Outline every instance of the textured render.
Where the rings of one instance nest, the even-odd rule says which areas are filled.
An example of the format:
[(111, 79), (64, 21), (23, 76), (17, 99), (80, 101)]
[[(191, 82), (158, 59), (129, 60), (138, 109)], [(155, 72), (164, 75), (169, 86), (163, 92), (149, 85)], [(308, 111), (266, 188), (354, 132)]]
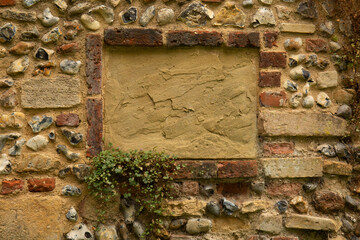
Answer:
[(155, 50), (144, 49), (130, 50), (108, 48), (106, 52), (105, 65), (108, 70), (107, 73), (104, 99), (105, 103), (105, 142), (114, 144), (124, 150), (135, 149), (157, 149), (172, 153), (181, 158), (255, 158), (257, 154), (256, 101), (257, 55), (256, 51), (247, 50), (213, 49), (204, 48)]

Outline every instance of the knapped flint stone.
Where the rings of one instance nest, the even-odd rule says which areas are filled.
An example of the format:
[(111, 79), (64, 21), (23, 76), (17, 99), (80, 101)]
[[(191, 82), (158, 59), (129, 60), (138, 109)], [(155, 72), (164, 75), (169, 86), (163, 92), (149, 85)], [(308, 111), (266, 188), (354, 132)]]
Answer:
[(215, 216), (220, 216), (220, 207), (218, 203), (211, 201), (206, 205), (206, 211), (211, 214)]
[(130, 8), (119, 13), (119, 17), (120, 17), (122, 23), (125, 24), (129, 24), (135, 22), (137, 19), (137, 8), (135, 7), (130, 7)]
[(336, 143), (334, 146), (334, 147), (336, 154), (339, 158), (349, 160), (351, 157), (350, 148), (349, 146), (342, 143)]
[(174, 230), (180, 229), (181, 228), (186, 225), (187, 221), (186, 219), (174, 219), (176, 220), (172, 220), (169, 226), (169, 229)]
[(71, 169), (70, 167), (66, 167), (66, 168), (61, 169), (58, 174), (58, 177), (62, 179), (71, 174)]
[(61, 30), (57, 27), (54, 28), (43, 36), (41, 40), (42, 42), (46, 44), (51, 43), (56, 43), (59, 39), (62, 34)]
[(97, 228), (95, 235), (96, 239), (103, 240), (118, 240), (119, 238), (117, 232), (116, 226), (114, 225), (106, 225), (100, 224)]
[(20, 58), (11, 63), (8, 69), (7, 70), (7, 74), (10, 75), (14, 75), (18, 74), (23, 73), (26, 71), (29, 66), (30, 62), (28, 56), (24, 56)]
[(305, 183), (302, 187), (304, 191), (308, 193), (309, 192), (315, 191), (318, 186), (318, 185), (317, 183), (313, 183), (309, 182), (311, 183)]
[(49, 140), (54, 141), (55, 141), (56, 137), (56, 135), (54, 131), (52, 131), (48, 133), (48, 136)]
[(12, 156), (19, 156), (21, 155), (21, 151), (24, 144), (25, 146), (26, 141), (25, 139), (21, 139), (17, 141), (16, 141), (14, 146), (13, 147), (9, 149), (9, 155)]
[(8, 52), (6, 48), (2, 46), (0, 46), (0, 58), (3, 58), (7, 56), (8, 54)]
[(10, 87), (14, 85), (14, 80), (10, 77), (7, 76), (5, 77), (0, 78), (0, 88), (6, 88)]
[(316, 5), (314, 0), (306, 0), (308, 1), (301, 2), (298, 7), (296, 11), (298, 13), (303, 17), (305, 18), (316, 19), (318, 16)]
[(310, 90), (310, 84), (307, 82), (303, 87), (303, 95), (306, 96), (309, 94)]
[(298, 90), (298, 86), (297, 83), (294, 82), (290, 80), (288, 80), (284, 83), (284, 87), (287, 91), (292, 92), (296, 92)]
[(216, 26), (233, 26), (243, 28), (245, 25), (246, 20), (246, 16), (244, 12), (240, 9), (237, 8), (233, 2), (226, 2), (224, 7), (220, 9), (220, 10), (216, 15), (214, 19), (213, 25)]
[(300, 106), (302, 97), (303, 97), (303, 94), (301, 93), (297, 93), (293, 94), (290, 98), (289, 102), (291, 107), (296, 108), (299, 106)]
[(306, 62), (305, 61), (305, 66), (308, 67), (313, 67), (318, 65), (318, 58), (316, 54), (311, 54)]
[(274, 0), (260, 0), (261, 3), (267, 5), (271, 5), (273, 1)]
[(40, 47), (40, 48), (37, 49), (35, 53), (35, 58), (43, 60), (50, 60), (53, 55), (55, 51), (53, 51), (53, 50)]
[(223, 207), (224, 214), (229, 216), (232, 215), (233, 215), (233, 213), (239, 210), (239, 207), (237, 205), (230, 201), (225, 198), (222, 198), (220, 201), (220, 202)]
[(45, 155), (39, 154), (26, 154), (22, 160), (22, 161), (18, 163), (16, 170), (16, 172), (22, 173), (25, 172), (45, 172), (56, 169), (60, 166), (60, 162), (58, 161), (54, 161), (49, 157)]
[(79, 3), (72, 7), (68, 10), (68, 14), (71, 15), (80, 14), (91, 8), (91, 6), (92, 6), (90, 2), (82, 2), (80, 3)]
[(348, 194), (345, 198), (345, 205), (351, 209), (357, 211), (359, 211), (360, 209), (360, 201), (356, 199), (349, 195)]
[(304, 54), (299, 54), (297, 55), (291, 55), (289, 58), (289, 64), (288, 62), (289, 67), (295, 67), (299, 65), (299, 63), (303, 62), (306, 58), (306, 55)]
[(34, 41), (38, 39), (39, 39), (40, 35), (40, 34), (37, 28), (35, 26), (32, 30), (28, 30), (21, 33), (20, 38), (21, 40), (26, 41)]
[(294, 68), (290, 71), (290, 75), (291, 79), (296, 80), (306, 80), (310, 79), (310, 72), (301, 66), (298, 66)]
[(38, 133), (43, 130), (48, 128), (52, 125), (53, 121), (53, 118), (45, 115), (43, 115), (41, 119), (39, 116), (34, 116), (31, 121), (28, 122), (28, 123), (32, 129), (33, 133)]
[(76, 133), (76, 132), (65, 129), (62, 129), (62, 131), (63, 135), (67, 138), (70, 143), (70, 144), (75, 145), (79, 144), (83, 139), (83, 135), (80, 133)]
[(1, 152), (3, 148), (4, 148), (7, 141), (12, 140), (18, 139), (21, 135), (22, 134), (16, 133), (9, 133), (11, 134), (6, 134), (0, 135), (0, 152)]
[[(290, 15), (292, 11), (288, 7), (282, 6), (278, 5), (280, 6), (275, 6), (279, 20), (280, 19), (286, 20), (290, 18)], [(283, 24), (281, 24), (280, 29), (283, 33), (283, 30), (285, 30), (285, 33), (289, 28), (286, 27), (289, 25), (285, 25), (285, 29)], [(290, 27), (290, 29), (290, 31), (291, 29)]]
[(23, 127), (25, 118), (25, 114), (21, 112), (13, 112), (9, 114), (4, 114), (0, 115), (0, 128), (7, 128), (5, 127), (14, 128), (18, 128), (18, 129)]
[(22, 88), (21, 95), (21, 99), (22, 107), (27, 108), (67, 108), (75, 106), (80, 104), (80, 80), (75, 78), (55, 78), (53, 79), (31, 79), (23, 83)]
[(42, 14), (41, 12), (38, 16), (38, 19), (41, 21), (42, 25), (46, 27), (50, 27), (58, 23), (60, 19), (59, 17), (53, 16), (50, 10), (50, 8), (45, 8), (45, 9)]
[(76, 197), (81, 195), (82, 193), (80, 189), (78, 187), (70, 185), (67, 185), (63, 187), (62, 191), (62, 195), (67, 196), (72, 196)]
[(23, 0), (23, 3), (24, 7), (29, 8), (33, 6), (42, 0)]
[(344, 218), (340, 221), (342, 221), (342, 230), (344, 233), (348, 233), (353, 232), (354, 228), (355, 227), (353, 227), (351, 222)]
[(325, 23), (321, 23), (320, 26), (320, 30), (323, 34), (324, 35), (326, 36), (324, 37), (330, 37), (334, 34), (335, 30), (333, 23), (330, 21), (326, 21)]
[(1, 154), (0, 159), (0, 175), (3, 175), (10, 174), (12, 170), (12, 165), (10, 161), (9, 162), (8, 158), (6, 154)]
[(67, 213), (66, 214), (66, 218), (70, 221), (72, 222), (76, 222), (78, 218), (78, 216), (77, 212), (74, 207), (71, 207)]
[(320, 59), (318, 62), (317, 68), (319, 68), (321, 70), (325, 70), (329, 65), (330, 64), (328, 60), (324, 59)]
[(62, 61), (61, 60), (60, 67), (61, 71), (66, 74), (73, 75), (77, 74), (80, 70), (81, 64), (82, 64), (81, 61), (75, 61), (66, 59)]
[(104, 20), (107, 24), (111, 24), (114, 20), (114, 13), (113, 9), (109, 7), (104, 5), (99, 5), (101, 6), (97, 6), (89, 10), (90, 13), (97, 13), (101, 15)]
[(80, 159), (80, 154), (78, 153), (73, 152), (67, 149), (68, 148), (64, 145), (57, 145), (57, 148), (56, 149), (57, 153), (62, 154), (69, 160), (73, 162), (74, 162), (79, 159)]
[(152, 20), (155, 15), (155, 6), (153, 5), (149, 7), (144, 11), (144, 12), (140, 18), (139, 22), (142, 27), (146, 27), (151, 20)]
[[(100, 22), (96, 20), (91, 16), (87, 14), (82, 14), (80, 20), (84, 26), (88, 29), (92, 31), (96, 31), (101, 28)], [(75, 35), (75, 31), (73, 34), (66, 34), (67, 39), (71, 39), (73, 35), (77, 36), (77, 30)]]
[(317, 97), (316, 103), (320, 106), (324, 108), (326, 108), (330, 107), (331, 103), (332, 103), (329, 96), (324, 92), (320, 92)]
[(352, 111), (351, 107), (345, 104), (343, 105), (341, 105), (338, 109), (336, 113), (336, 115), (345, 119), (350, 119), (352, 115)]
[(38, 151), (45, 148), (49, 142), (47, 138), (41, 135), (38, 135), (31, 138), (27, 141), (26, 146), (33, 150), (34, 151)]
[(182, 11), (177, 19), (183, 22), (187, 25), (191, 27), (196, 27), (205, 25), (208, 19), (210, 20), (214, 18), (214, 13), (203, 4), (198, 2), (194, 2), (189, 5), (184, 11)]
[(114, 8), (118, 6), (120, 2), (120, 0), (110, 0), (110, 3), (112, 6)]
[(215, 188), (217, 187), (213, 185), (215, 184), (206, 184), (204, 185), (200, 185), (200, 194), (204, 196), (210, 197), (211, 196), (215, 193)]
[(15, 36), (16, 32), (16, 28), (13, 24), (9, 23), (7, 23), (1, 27), (0, 30), (0, 41), (1, 43), (10, 42)]
[(286, 212), (288, 208), (288, 202), (285, 200), (281, 200), (279, 201), (275, 204), (279, 212), (282, 214)]
[(321, 152), (324, 155), (328, 157), (335, 157), (336, 155), (334, 147), (329, 144), (321, 144), (321, 145), (317, 147), (317, 151)]
[[(66, 30), (65, 35), (64, 33), (64, 38), (67, 40), (73, 40), (77, 36), (79, 32), (83, 30), (83, 28), (79, 21), (78, 20), (74, 20), (72, 21), (64, 21), (64, 27)], [(98, 24), (100, 23), (96, 21)], [(85, 23), (88, 24), (88, 22)], [(95, 21), (94, 18), (93, 20)]]
[(89, 229), (84, 223), (81, 223), (73, 227), (71, 231), (64, 235), (67, 240), (85, 240), (83, 239), (90, 240), (95, 240), (95, 238), (91, 231)]
[(172, 21), (175, 15), (173, 9), (169, 8), (161, 8), (157, 13), (156, 19), (157, 23), (161, 26), (168, 24)]
[(259, 8), (253, 17), (251, 23), (253, 27), (257, 27), (261, 25), (263, 25), (271, 27), (276, 25), (276, 21), (274, 16), (272, 10), (268, 8)]
[(211, 220), (202, 218), (191, 218), (193, 219), (189, 219), (186, 225), (186, 232), (192, 235), (201, 233), (205, 233), (211, 230), (212, 224)]
[(71, 170), (73, 175), (75, 175), (77, 179), (81, 182), (85, 180), (86, 177), (90, 175), (91, 171), (91, 169), (89, 165), (85, 164), (78, 164), (74, 166), (73, 166)]
[(65, 0), (54, 0), (53, 4), (54, 2), (54, 4), (60, 12), (65, 12), (68, 7), (68, 6)]
[(6, 10), (1, 13), (1, 17), (4, 19), (11, 20), (15, 20), (25, 22), (36, 22), (36, 13), (34, 12), (22, 12), (10, 10)]
[(316, 192), (313, 197), (313, 201), (316, 209), (319, 211), (326, 213), (335, 212), (343, 210), (345, 206), (345, 200), (338, 194), (334, 192), (327, 191), (324, 191), (320, 192)]

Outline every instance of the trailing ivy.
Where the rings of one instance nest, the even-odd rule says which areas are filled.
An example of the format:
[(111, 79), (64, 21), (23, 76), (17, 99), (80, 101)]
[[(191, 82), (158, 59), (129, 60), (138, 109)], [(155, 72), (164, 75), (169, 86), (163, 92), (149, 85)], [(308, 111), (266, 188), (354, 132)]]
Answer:
[(172, 176), (180, 166), (175, 165), (175, 157), (171, 157), (163, 152), (135, 150), (126, 152), (114, 148), (110, 145), (108, 149), (101, 152), (92, 159), (93, 171), (86, 179), (90, 193), (94, 195), (100, 202), (110, 203), (115, 197), (119, 197), (119, 192), (122, 192), (122, 197), (135, 200), (140, 207), (139, 213), (143, 212), (150, 215), (153, 220), (151, 225), (159, 223), (163, 210), (162, 206), (164, 198), (170, 198), (169, 191), (171, 187)]

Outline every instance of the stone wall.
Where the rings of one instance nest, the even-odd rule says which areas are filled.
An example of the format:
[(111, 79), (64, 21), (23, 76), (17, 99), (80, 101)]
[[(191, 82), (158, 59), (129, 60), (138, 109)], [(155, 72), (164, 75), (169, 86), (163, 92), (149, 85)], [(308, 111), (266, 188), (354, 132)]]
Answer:
[[(186, 167), (179, 172), (174, 183), (175, 199), (167, 201), (166, 227), (172, 240), (203, 239), (287, 240), (304, 239), (358, 239), (360, 228), (357, 216), (360, 209), (360, 201), (357, 195), (360, 191), (357, 139), (348, 129), (348, 120), (352, 117), (350, 105), (355, 93), (344, 84), (346, 66), (341, 57), (346, 38), (351, 37), (351, 22), (335, 16), (336, 0), (240, 0), (235, 2), (216, 0), (193, 2), (187, 0), (95, 1), (56, 0), (52, 1), (30, 0), (0, 0), (1, 29), (0, 34), (0, 152), (1, 189), (0, 194), (0, 240), (27, 239), (96, 239), (135, 238), (136, 226), (125, 228), (118, 201), (110, 210), (104, 226), (95, 228), (97, 204), (88, 194), (84, 178), (90, 171), (91, 158), (103, 149), (103, 137), (108, 141), (130, 142), (126, 147), (141, 147), (141, 137), (131, 141), (132, 135), (123, 129), (130, 120), (120, 121), (120, 126), (109, 124), (107, 112), (123, 112), (121, 91), (113, 93), (120, 98), (119, 105), (108, 109), (112, 87), (131, 87), (133, 76), (138, 76), (130, 70), (151, 66), (154, 62), (133, 58), (138, 55), (163, 53), (160, 60), (167, 63), (169, 53), (180, 54), (175, 62), (196, 50), (202, 56), (216, 52), (232, 52), (228, 55), (200, 59), (200, 70), (212, 65), (213, 71), (208, 77), (220, 82), (227, 73), (224, 69), (239, 68), (245, 64), (256, 78), (245, 76), (243, 72), (233, 75), (241, 80), (222, 86), (216, 96), (236, 111), (229, 114), (219, 104), (210, 118), (203, 111), (197, 123), (192, 120), (174, 128), (154, 124), (154, 131), (167, 132), (168, 136), (181, 136), (174, 130), (188, 129), (182, 126), (201, 124), (209, 137), (222, 136), (250, 146), (219, 140), (211, 141), (218, 149), (197, 154), (190, 150), (185, 154), (176, 144), (168, 146), (182, 157), (178, 163), (186, 163)], [(201, 103), (190, 109), (200, 90), (191, 93), (170, 107), (161, 100), (175, 95), (166, 96), (166, 92), (176, 92), (172, 85), (160, 84), (159, 89), (146, 92), (150, 100), (143, 115), (155, 123), (162, 113), (152, 114), (156, 107), (171, 108), (180, 116), (186, 116), (201, 109)], [(254, 128), (242, 131), (246, 112), (251, 116), (245, 122)], [(120, 141), (109, 137), (110, 131), (121, 132)], [(223, 123), (216, 119), (216, 111), (227, 117)], [(197, 141), (199, 148), (204, 149), (206, 142)], [(127, 64), (115, 71), (116, 64)], [(144, 146), (151, 147), (151, 136)], [(118, 78), (121, 85), (113, 82)], [(209, 84), (208, 89), (218, 86)], [(253, 107), (243, 107), (254, 103)]]

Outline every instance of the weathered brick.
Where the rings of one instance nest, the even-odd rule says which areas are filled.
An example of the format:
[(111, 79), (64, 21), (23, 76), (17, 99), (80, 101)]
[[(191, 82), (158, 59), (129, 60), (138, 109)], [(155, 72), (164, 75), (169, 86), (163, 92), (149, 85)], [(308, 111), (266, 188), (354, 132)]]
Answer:
[(69, 113), (67, 114), (63, 113), (57, 116), (56, 117), (56, 126), (61, 127), (66, 126), (71, 127), (75, 127), (79, 126), (79, 125), (81, 121), (78, 114), (73, 113)]
[(73, 43), (69, 43), (61, 45), (57, 47), (57, 52), (61, 54), (68, 53), (76, 52), (76, 51), (80, 50), (80, 47), (78, 43), (74, 42)]
[(228, 46), (231, 47), (252, 47), (259, 48), (260, 46), (260, 34), (256, 32), (249, 33), (237, 32), (231, 32), (229, 33)]
[(29, 192), (49, 192), (54, 190), (55, 188), (55, 178), (44, 178), (40, 179), (29, 179), (27, 180)]
[(258, 126), (260, 135), (271, 136), (344, 136), (348, 135), (347, 125), (347, 121), (341, 118), (332, 115), (327, 113), (303, 112), (295, 112), (293, 111), (288, 113), (284, 112), (274, 111), (270, 112), (266, 111), (262, 111), (259, 115), (259, 122)]
[(249, 182), (237, 182), (235, 183), (218, 183), (217, 186), (217, 193), (225, 196), (238, 195), (244, 195), (248, 194), (250, 187), (250, 186)]
[(5, 195), (10, 194), (16, 192), (22, 191), (24, 186), (24, 182), (21, 180), (2, 180), (2, 188), (0, 194)]
[(126, 29), (105, 29), (104, 34), (104, 40), (106, 44), (114, 46), (138, 46), (151, 47), (162, 46), (163, 44), (162, 36), (162, 32), (158, 30), (154, 29)]
[(323, 162), (323, 171), (324, 173), (337, 175), (350, 176), (352, 173), (352, 165), (342, 162), (337, 161), (325, 160)]
[(256, 177), (258, 173), (258, 168), (257, 161), (255, 160), (241, 160), (239, 161), (222, 161), (218, 163), (218, 177), (221, 178), (241, 178)]
[(286, 52), (260, 52), (260, 68), (274, 67), (285, 68), (286, 68), (287, 62), (287, 57)]
[(182, 193), (186, 195), (197, 195), (199, 192), (199, 183), (195, 181), (184, 181), (182, 184)]
[(16, 5), (16, 0), (0, 0), (0, 6), (11, 6)]
[(267, 186), (266, 191), (267, 189), (267, 194), (274, 196), (279, 196), (290, 197), (299, 195), (302, 189), (302, 184), (297, 182), (289, 182), (271, 181)]
[(328, 50), (328, 45), (326, 41), (322, 39), (306, 39), (306, 51), (309, 52), (313, 52), (317, 53), (322, 52), (327, 52)]
[(272, 48), (273, 46), (277, 46), (276, 42), (278, 38), (279, 33), (277, 32), (265, 32), (263, 35), (264, 43), (266, 48)]
[(180, 169), (179, 169), (173, 177), (175, 179), (207, 179), (216, 178), (217, 174), (217, 169), (216, 162), (214, 161), (202, 161), (196, 160), (198, 161), (180, 161), (176, 162), (177, 165), (184, 166)]
[(293, 178), (316, 177), (322, 177), (322, 158), (271, 158), (269, 159), (262, 159), (263, 166), (264, 168), (265, 176), (272, 178)]
[(167, 42), (167, 46), (171, 47), (184, 46), (197, 46), (195, 45), (204, 46), (218, 46), (222, 45), (224, 41), (221, 33), (214, 31), (188, 31), (179, 30), (175, 31), (169, 31), (166, 35)]
[(328, 218), (309, 216), (310, 215), (306, 215), (290, 214), (292, 215), (287, 215), (285, 218), (285, 226), (286, 228), (299, 229), (318, 230), (327, 231), (335, 231), (335, 232), (339, 230), (342, 224), (341, 223), (334, 220)]
[(290, 142), (277, 142), (269, 143), (271, 142), (267, 142), (263, 144), (263, 147), (264, 155), (268, 156), (275, 155), (283, 155), (292, 154), (294, 151), (294, 143)]
[(308, 34), (315, 33), (316, 29), (316, 26), (313, 24), (287, 23), (282, 23), (280, 26), (280, 30), (281, 32), (292, 33), (301, 33)]
[(281, 83), (281, 72), (260, 72), (259, 77), (259, 87), (280, 87)]
[(91, 95), (97, 94), (101, 94), (102, 74), (102, 46), (101, 35), (89, 34), (86, 38), (86, 75), (88, 87), (88, 94)]
[(281, 107), (285, 105), (287, 98), (286, 93), (283, 91), (276, 92), (270, 91), (264, 91), (266, 92), (262, 92), (259, 97), (260, 103), (261, 106), (266, 107)]
[(88, 157), (92, 157), (102, 151), (102, 147), (103, 125), (103, 111), (102, 100), (96, 99), (88, 99), (86, 104), (87, 112), (87, 120), (88, 124), (87, 137), (87, 146), (88, 144), (87, 155)]
[(336, 212), (344, 210), (345, 206), (345, 201), (342, 196), (335, 192), (327, 191), (322, 191), (320, 192), (316, 192), (312, 197), (315, 208), (319, 211), (326, 213)]

